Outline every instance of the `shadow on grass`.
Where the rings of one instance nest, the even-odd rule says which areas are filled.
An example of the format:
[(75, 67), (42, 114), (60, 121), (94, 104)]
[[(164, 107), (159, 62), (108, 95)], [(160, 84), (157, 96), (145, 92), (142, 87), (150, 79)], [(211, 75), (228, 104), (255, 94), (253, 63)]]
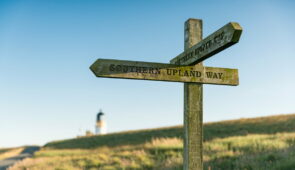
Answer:
[[(233, 136), (242, 136), (250, 134), (273, 134), (283, 132), (295, 132), (295, 114), (291, 114), (289, 115), (283, 115), (266, 117), (247, 119), (243, 119), (228, 121), (209, 123), (204, 124), (204, 140), (207, 141), (217, 138), (223, 138)], [(45, 147), (60, 149), (66, 149), (75, 148), (86, 149), (93, 148), (101, 146), (109, 146), (109, 147), (125, 145), (133, 145), (142, 144), (146, 142), (150, 141), (154, 138), (166, 138), (174, 137), (183, 138), (183, 130), (182, 126), (176, 126), (174, 127), (132, 131), (102, 135), (78, 138), (60, 141), (51, 142), (45, 145)]]
[(110, 146), (108, 147), (127, 145), (133, 145), (142, 144), (153, 139), (153, 138), (166, 137), (168, 138), (173, 137), (177, 137), (182, 138), (182, 129), (179, 125), (179, 127), (164, 128), (158, 129), (144, 130), (136, 131), (132, 131), (102, 135), (93, 136), (87, 137), (83, 137), (79, 138), (60, 141), (52, 142), (45, 145), (45, 147), (47, 147), (61, 149), (77, 148), (84, 149), (94, 148), (100, 146)]
[(295, 132), (295, 114), (290, 114), (288, 115), (283, 115), (264, 117), (248, 119), (241, 119), (229, 121), (225, 121), (205, 124), (204, 129), (204, 140), (206, 141), (211, 140), (215, 138), (223, 138), (233, 136), (243, 136), (249, 134), (272, 134), (286, 132)]

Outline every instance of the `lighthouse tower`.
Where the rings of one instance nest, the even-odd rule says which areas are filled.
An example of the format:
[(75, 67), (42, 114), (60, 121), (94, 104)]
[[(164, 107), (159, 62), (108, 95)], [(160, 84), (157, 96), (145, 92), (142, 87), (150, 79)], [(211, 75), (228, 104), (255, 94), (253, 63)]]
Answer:
[(106, 123), (104, 119), (104, 113), (100, 110), (98, 114), (97, 115), (95, 129), (95, 134), (99, 135), (100, 134), (106, 134), (107, 130), (106, 127)]

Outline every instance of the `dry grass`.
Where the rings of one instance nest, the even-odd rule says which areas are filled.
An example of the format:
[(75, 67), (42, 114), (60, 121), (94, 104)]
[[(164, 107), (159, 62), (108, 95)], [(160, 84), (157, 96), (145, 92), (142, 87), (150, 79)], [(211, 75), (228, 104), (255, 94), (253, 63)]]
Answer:
[(154, 138), (149, 142), (145, 143), (144, 146), (146, 148), (181, 148), (183, 147), (182, 140), (182, 139), (174, 137), (175, 138)]
[[(156, 138), (143, 144), (139, 145), (128, 145), (117, 147), (98, 147), (94, 149), (43, 149), (37, 152), (34, 158), (30, 158), (23, 161), (14, 166), (9, 170), (20, 170), (24, 169), (37, 170), (44, 169), (48, 170), (61, 169), (77, 170), (92, 169), (99, 169), (103, 170), (108, 169), (167, 169), (182, 169), (182, 140), (178, 138)], [(295, 163), (293, 159), (295, 155), (295, 133), (279, 133), (275, 134), (255, 134), (244, 136), (237, 136), (225, 138), (220, 138), (204, 142), (204, 165), (205, 169), (258, 169), (262, 170), (283, 169), (290, 169), (295, 168)]]
[(34, 158), (30, 158), (18, 163), (13, 167), (10, 168), (10, 170), (19, 170), (27, 168), (31, 170), (38, 170), (43, 169), (47, 170), (60, 169), (70, 169), (68, 170), (77, 169), (81, 170), (84, 169), (115, 169), (126, 168), (132, 169), (149, 168), (154, 164), (144, 149), (131, 147), (132, 146), (126, 146), (121, 148), (110, 148), (104, 147), (91, 150), (87, 149), (55, 150), (49, 150), (45, 149), (38, 152)]
[[(178, 127), (145, 130), (112, 134), (101, 136), (97, 136), (53, 142), (48, 144), (41, 150), (36, 153), (34, 157), (23, 161), (14, 166), (9, 170), (23, 170), (27, 169), (32, 170), (62, 170), (80, 170), (91, 169), (95, 170), (120, 169), (173, 170), (182, 169), (182, 128)], [(205, 125), (204, 134), (205, 139), (204, 146), (204, 169), (209, 169), (240, 170), (238, 169), (252, 170), (256, 169), (263, 170), (286, 170), (295, 169), (295, 160), (293, 159), (295, 155), (295, 115), (281, 115), (279, 116), (264, 117), (255, 119), (242, 119), (231, 121), (209, 123)]]
[(0, 160), (3, 160), (10, 157), (13, 157), (21, 153), (24, 149), (24, 147), (17, 147), (19, 148), (14, 148), (0, 149)]
[(292, 158), (295, 154), (295, 133), (279, 133), (275, 134), (255, 134), (244, 136), (240, 136), (224, 138), (216, 139), (204, 143), (204, 155), (205, 167), (210, 167), (214, 169), (259, 169), (263, 170), (280, 169), (284, 169), (284, 167), (287, 169), (295, 169), (295, 162)]

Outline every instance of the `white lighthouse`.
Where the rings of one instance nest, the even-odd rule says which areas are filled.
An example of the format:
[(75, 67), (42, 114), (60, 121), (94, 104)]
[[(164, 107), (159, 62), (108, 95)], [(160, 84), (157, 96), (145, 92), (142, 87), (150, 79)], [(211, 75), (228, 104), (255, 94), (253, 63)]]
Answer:
[(95, 134), (99, 135), (102, 134), (106, 134), (107, 132), (106, 123), (104, 119), (104, 113), (100, 110), (98, 114), (97, 115), (95, 129)]

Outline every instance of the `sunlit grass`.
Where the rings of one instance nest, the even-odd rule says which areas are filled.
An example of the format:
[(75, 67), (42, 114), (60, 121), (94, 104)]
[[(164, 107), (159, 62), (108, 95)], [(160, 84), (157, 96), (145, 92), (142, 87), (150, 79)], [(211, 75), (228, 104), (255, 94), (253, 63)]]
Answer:
[[(71, 170), (98, 169), (104, 170), (111, 169), (138, 169), (167, 170), (182, 169), (182, 162), (183, 142), (181, 137), (179, 137), (179, 127), (168, 128), (120, 133), (114, 134), (54, 142), (49, 144), (44, 148), (37, 152), (34, 157), (25, 160), (12, 167), (11, 170), (23, 170), (27, 169), (34, 170), (44, 169), (49, 170), (67, 169)], [(286, 170), (295, 169), (295, 115), (288, 115), (264, 118), (250, 119), (243, 119), (234, 121), (230, 121), (215, 123), (210, 123), (205, 126), (204, 134), (208, 133), (203, 145), (204, 151), (204, 169), (217, 170), (217, 169), (232, 170), (238, 170), (243, 169), (248, 170), (270, 170), (275, 169)]]
[(287, 165), (286, 163), (291, 164), (295, 170), (295, 164), (294, 160), (289, 158), (295, 155), (295, 144), (293, 139), (295, 139), (295, 133), (279, 133), (275, 134), (266, 135), (256, 134), (244, 136), (240, 136), (224, 138), (216, 139), (204, 143), (204, 158), (206, 167), (210, 167), (214, 169), (266, 169), (279, 169)]
[[(14, 167), (10, 169), (12, 170), (29, 168), (30, 170), (49, 169), (88, 169), (173, 169), (182, 169), (182, 140), (178, 138), (156, 138), (141, 145), (114, 147), (98, 147), (94, 149), (43, 149), (35, 154), (34, 158), (25, 160)], [(204, 162), (205, 168), (218, 169), (273, 169), (285, 167), (290, 168), (290, 166), (295, 167), (294, 159), (290, 159), (295, 156), (295, 133), (277, 133), (279, 134), (265, 135), (256, 134), (244, 136), (237, 136), (225, 138), (220, 138), (204, 142)]]
[(14, 148), (0, 149), (0, 160), (1, 160), (11, 157), (15, 156), (19, 154), (23, 151), (24, 147), (17, 147), (19, 148)]

